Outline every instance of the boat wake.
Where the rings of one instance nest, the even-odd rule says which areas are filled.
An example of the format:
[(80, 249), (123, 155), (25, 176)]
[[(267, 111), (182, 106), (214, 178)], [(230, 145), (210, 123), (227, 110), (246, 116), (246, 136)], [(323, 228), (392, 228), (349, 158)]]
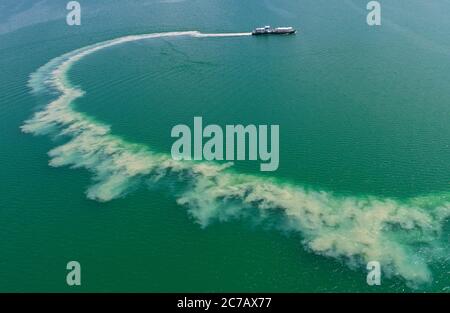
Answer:
[(81, 59), (100, 50), (124, 43), (162, 37), (189, 36), (195, 38), (248, 36), (252, 33), (206, 34), (194, 31), (135, 35), (127, 36), (91, 45), (65, 54), (50, 61), (30, 76), (29, 85), (34, 93), (57, 92), (57, 97), (23, 124), (21, 128), (23, 132), (38, 135), (46, 134), (66, 137), (69, 141), (49, 151), (51, 167), (68, 166), (75, 168), (85, 168), (93, 174), (92, 183), (86, 192), (88, 198), (99, 201), (108, 201), (124, 196), (140, 184), (163, 185), (175, 179), (184, 187), (175, 195), (179, 205), (186, 207), (193, 219), (204, 227), (215, 221), (227, 221), (240, 218), (248, 218), (269, 223), (280, 230), (300, 233), (303, 245), (309, 250), (317, 254), (343, 260), (349, 265), (363, 268), (368, 261), (380, 261), (384, 274), (402, 278), (411, 286), (415, 287), (432, 282), (431, 264), (445, 258), (448, 249), (443, 238), (443, 228), (450, 215), (450, 196), (446, 194), (433, 194), (401, 201), (392, 199), (369, 196), (338, 196), (326, 191), (307, 189), (303, 187), (256, 176), (237, 173), (225, 165), (184, 161), (175, 161), (167, 154), (154, 152), (147, 146), (127, 142), (111, 133), (109, 126), (96, 121), (73, 108), (74, 100), (83, 96), (84, 91), (72, 85), (67, 76), (68, 70)]

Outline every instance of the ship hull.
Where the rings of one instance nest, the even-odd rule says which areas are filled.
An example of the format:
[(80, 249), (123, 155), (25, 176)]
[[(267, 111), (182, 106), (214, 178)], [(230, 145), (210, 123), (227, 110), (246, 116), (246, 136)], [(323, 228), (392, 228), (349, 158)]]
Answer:
[(290, 31), (282, 31), (274, 32), (276, 31), (266, 32), (252, 32), (252, 35), (256, 36), (273, 35), (288, 35), (295, 34), (296, 32), (296, 30), (292, 30)]

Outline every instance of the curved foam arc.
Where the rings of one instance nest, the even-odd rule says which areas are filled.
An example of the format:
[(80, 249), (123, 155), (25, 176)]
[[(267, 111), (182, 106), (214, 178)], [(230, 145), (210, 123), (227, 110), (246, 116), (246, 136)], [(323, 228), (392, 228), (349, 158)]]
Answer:
[(87, 197), (94, 200), (107, 201), (123, 196), (142, 182), (154, 184), (162, 183), (165, 178), (175, 178), (183, 182), (184, 188), (177, 197), (177, 202), (186, 207), (193, 218), (203, 227), (214, 221), (225, 221), (236, 218), (254, 218), (264, 221), (268, 220), (278, 228), (301, 233), (305, 247), (317, 254), (345, 260), (349, 265), (363, 266), (369, 261), (375, 260), (380, 262), (385, 274), (403, 277), (413, 287), (433, 280), (428, 264), (439, 260), (446, 248), (442, 239), (443, 225), (450, 215), (450, 203), (448, 195), (430, 195), (401, 202), (396, 200), (373, 197), (340, 197), (328, 192), (308, 190), (302, 187), (255, 176), (240, 174), (228, 169), (228, 165), (171, 160), (170, 155), (152, 152), (147, 146), (129, 143), (111, 134), (109, 127), (90, 118), (72, 108), (73, 100), (83, 96), (83, 91), (71, 85), (66, 76), (69, 68), (85, 56), (115, 45), (133, 41), (172, 36), (218, 37), (246, 36), (250, 33), (204, 34), (194, 31), (127, 36), (82, 48), (53, 59), (30, 76), (29, 85), (34, 92), (48, 91), (51, 87), (60, 95), (20, 127), (24, 133), (41, 134), (55, 133), (70, 138), (68, 142), (55, 148), (49, 152), (51, 166), (68, 166), (87, 169), (93, 173), (93, 183), (87, 190)]

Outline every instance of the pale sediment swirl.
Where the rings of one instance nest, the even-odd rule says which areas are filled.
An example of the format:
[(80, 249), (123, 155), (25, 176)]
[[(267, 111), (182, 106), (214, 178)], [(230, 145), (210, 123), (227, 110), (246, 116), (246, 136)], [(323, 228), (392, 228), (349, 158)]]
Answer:
[(450, 196), (445, 194), (433, 194), (401, 201), (371, 196), (339, 196), (327, 191), (306, 189), (302, 186), (246, 174), (240, 174), (230, 169), (228, 165), (188, 161), (175, 161), (167, 154), (154, 152), (147, 146), (127, 142), (111, 133), (108, 126), (74, 110), (72, 102), (84, 94), (83, 90), (71, 85), (67, 75), (68, 70), (83, 57), (109, 47), (133, 41), (176, 36), (189, 36), (194, 38), (248, 36), (250, 33), (204, 34), (194, 31), (127, 36), (85, 47), (55, 58), (31, 75), (29, 85), (35, 93), (44, 92), (58, 92), (58, 97), (28, 119), (21, 128), (23, 132), (39, 135), (48, 134), (67, 137), (69, 141), (49, 151), (51, 166), (69, 166), (73, 168), (85, 168), (93, 174), (93, 184), (87, 188), (87, 198), (99, 201), (108, 201), (123, 196), (141, 184), (165, 184), (169, 180), (177, 180), (183, 187), (175, 195), (179, 204), (187, 208), (191, 216), (203, 227), (215, 221), (227, 221), (239, 218), (248, 218), (266, 221), (278, 229), (300, 233), (304, 247), (317, 254), (344, 260), (351, 266), (363, 266), (369, 261), (375, 260), (380, 262), (385, 274), (403, 278), (413, 287), (433, 281), (429, 264), (444, 259), (448, 249), (443, 227), (450, 215)]

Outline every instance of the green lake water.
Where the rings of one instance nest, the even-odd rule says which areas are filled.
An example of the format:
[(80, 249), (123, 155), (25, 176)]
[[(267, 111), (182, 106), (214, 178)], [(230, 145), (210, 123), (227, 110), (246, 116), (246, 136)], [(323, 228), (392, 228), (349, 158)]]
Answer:
[[(278, 182), (340, 197), (394, 199), (399, 202), (422, 198), (427, 209), (434, 210), (434, 201), (448, 199), (450, 183), (450, 43), (449, 3), (445, 1), (382, 1), (383, 24), (379, 28), (366, 25), (366, 1), (287, 1), (126, 1), (97, 1), (84, 7), (82, 26), (69, 28), (62, 17), (0, 34), (0, 145), (0, 237), (0, 291), (212, 291), (295, 292), (448, 291), (450, 287), (449, 241), (450, 227), (447, 218), (439, 225), (438, 244), (433, 251), (440, 256), (426, 261), (432, 277), (429, 282), (414, 288), (400, 276), (384, 277), (380, 287), (367, 286), (365, 264), (349, 265), (345, 258), (325, 256), (305, 246), (303, 232), (286, 232), (270, 226), (270, 221), (257, 226), (251, 218), (214, 221), (205, 228), (177, 202), (176, 191), (166, 185), (140, 184), (116, 199), (104, 202), (91, 200), (85, 196), (93, 175), (84, 169), (50, 168), (48, 151), (68, 141), (64, 136), (31, 136), (20, 131), (22, 123), (58, 96), (50, 91), (34, 96), (27, 85), (29, 75), (55, 57), (88, 45), (131, 34), (196, 30), (205, 33), (245, 32), (264, 24), (293, 26), (299, 30), (296, 36), (268, 37), (193, 38), (184, 36), (131, 42), (104, 49), (83, 58), (68, 71), (68, 80), (87, 93), (73, 103), (73, 108), (94, 120), (110, 126), (112, 134), (128, 142), (140, 144), (155, 152), (169, 153), (173, 141), (169, 133), (176, 124), (192, 125), (194, 116), (202, 116), (205, 124), (280, 124), (280, 166), (276, 172), (260, 173), (258, 162), (236, 162), (232, 171), (262, 178), (275, 178)], [(83, 285), (74, 289), (65, 285), (66, 263), (75, 259), (82, 264)], [(49, 1), (47, 5), (56, 15), (65, 13), (64, 1)], [(34, 9), (28, 1), (23, 1), (21, 10)], [(13, 16), (15, 1), (6, 0)], [(393, 237), (403, 245), (401, 234), (394, 232)], [(0, 21), (8, 24), (8, 10)]]

